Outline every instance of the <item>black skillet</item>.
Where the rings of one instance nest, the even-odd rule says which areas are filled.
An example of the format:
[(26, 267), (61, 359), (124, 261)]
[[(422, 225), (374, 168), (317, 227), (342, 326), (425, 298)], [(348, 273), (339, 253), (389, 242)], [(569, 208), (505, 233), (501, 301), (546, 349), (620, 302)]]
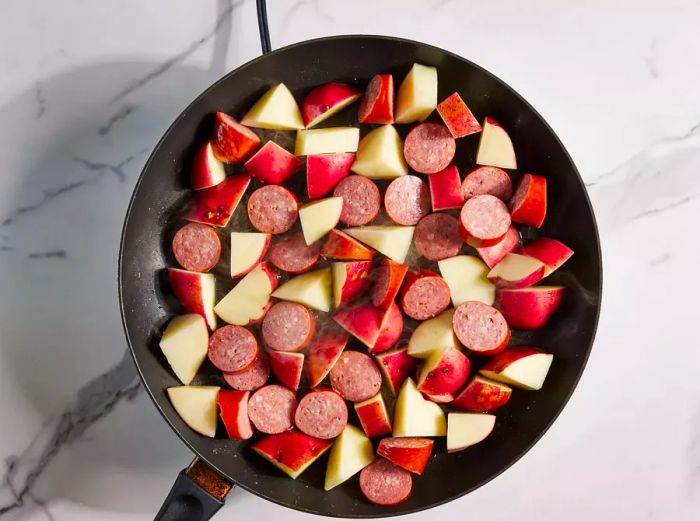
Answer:
[[(197, 98), (174, 122), (154, 150), (137, 183), (125, 219), (119, 261), (119, 287), (122, 318), (129, 346), (144, 384), (162, 416), (197, 456), (191, 467), (182, 472), (156, 519), (171, 521), (207, 520), (220, 508), (232, 483), (281, 505), (310, 513), (341, 517), (381, 517), (415, 512), (455, 499), (488, 482), (518, 460), (540, 438), (560, 413), (576, 386), (591, 349), (599, 315), (602, 266), (599, 240), (594, 216), (584, 185), (564, 146), (540, 115), (508, 85), (477, 65), (451, 53), (423, 43), (383, 36), (339, 36), (306, 41), (270, 53), (264, 2), (257, 1), (264, 55), (226, 75)], [(445, 454), (443, 440), (437, 440), (437, 453), (422, 477), (414, 480), (414, 489), (408, 501), (393, 507), (376, 507), (363, 500), (356, 477), (328, 492), (323, 491), (324, 462), (317, 462), (296, 480), (291, 480), (238, 441), (204, 438), (187, 427), (175, 412), (163, 390), (179, 383), (158, 350), (158, 337), (169, 317), (181, 311), (163, 279), (164, 268), (176, 265), (168, 247), (174, 231), (181, 225), (180, 211), (188, 196), (188, 165), (194, 146), (209, 137), (214, 111), (224, 111), (238, 118), (272, 84), (284, 82), (299, 100), (311, 88), (329, 81), (345, 81), (363, 87), (376, 72), (392, 73), (398, 82), (415, 62), (436, 66), (439, 74), (439, 99), (458, 90), (478, 117), (491, 116), (508, 128), (516, 148), (519, 168), (514, 177), (515, 182), (523, 172), (535, 172), (548, 178), (549, 206), (547, 218), (539, 234), (560, 239), (575, 250), (573, 258), (547, 281), (569, 286), (564, 305), (545, 329), (528, 333), (516, 333), (513, 343), (530, 343), (556, 355), (544, 388), (538, 392), (515, 391), (509, 404), (497, 412), (497, 428), (484, 442), (460, 453)], [(462, 172), (473, 165), (477, 140), (473, 137), (459, 140), (457, 163)], [(215, 369), (206, 363), (196, 383), (219, 383)], [(324, 125), (350, 124), (356, 116), (355, 109), (349, 109)], [(522, 229), (526, 238), (534, 235), (532, 230)], [(227, 279), (225, 266), (217, 280)]]

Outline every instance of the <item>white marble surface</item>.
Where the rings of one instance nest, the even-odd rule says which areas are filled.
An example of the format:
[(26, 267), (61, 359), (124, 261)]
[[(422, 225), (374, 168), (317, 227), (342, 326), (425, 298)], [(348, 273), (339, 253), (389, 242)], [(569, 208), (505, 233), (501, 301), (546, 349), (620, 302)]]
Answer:
[[(553, 0), (483, 2), (446, 0), (347, 1), (269, 0), (273, 48), (316, 36), (347, 33), (393, 34), (433, 43), (476, 61), (511, 84), (543, 114), (567, 146), (589, 186), (601, 230), (605, 265), (605, 295), (600, 329), (590, 363), (569, 406), (539, 444), (508, 472), (470, 495), (411, 519), (567, 519), (577, 521), (596, 519), (700, 519), (700, 353), (694, 327), (698, 308), (700, 247), (696, 238), (700, 204), (700, 40), (697, 36), (698, 0), (561, 2)], [(4, 2), (0, 19), (0, 423), (1, 520), (150, 520), (179, 470), (191, 457), (138, 387), (123, 338), (116, 299), (116, 258), (122, 219), (131, 190), (150, 149), (180, 110), (212, 81), (260, 52), (252, 0), (129, 0), (94, 2), (82, 0)], [(304, 519), (308, 517), (235, 489), (220, 518)]]

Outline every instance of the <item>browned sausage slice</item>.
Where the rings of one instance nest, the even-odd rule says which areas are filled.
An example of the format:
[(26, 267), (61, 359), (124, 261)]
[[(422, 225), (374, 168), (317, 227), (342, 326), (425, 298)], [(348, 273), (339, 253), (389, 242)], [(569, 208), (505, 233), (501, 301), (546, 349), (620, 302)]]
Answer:
[(258, 355), (252, 364), (244, 370), (233, 373), (224, 373), (223, 377), (227, 384), (236, 390), (243, 391), (253, 391), (265, 385), (269, 379), (270, 371), (268, 356), (263, 350), (259, 350)]
[(413, 128), (409, 133), (404, 143), (404, 156), (409, 166), (417, 172), (427, 174), (436, 173), (443, 170), (449, 166), (455, 154), (456, 146), (455, 140), (449, 131), (445, 126), (434, 123), (422, 123)]
[(493, 355), (503, 350), (507, 345), (510, 338), (510, 329), (503, 315), (493, 307), (478, 301), (467, 301), (457, 307), (453, 316), (453, 330), (459, 341), (468, 349), (476, 354), (487, 355)]
[(387, 188), (384, 197), (384, 206), (389, 217), (395, 222), (402, 225), (412, 226), (417, 224), (419, 220), (429, 213), (431, 204), (430, 197), (430, 192), (426, 183), (416, 176), (410, 175), (406, 175), (397, 178), (392, 181)]
[(450, 215), (443, 213), (433, 213), (423, 218), (416, 226), (413, 239), (415, 247), (419, 254), (429, 260), (436, 261), (451, 257), (458, 254), (464, 241), (459, 232), (459, 224), (457, 220)]
[(466, 201), (460, 213), (460, 233), (465, 241), (472, 246), (477, 247), (491, 246), (499, 242), (511, 227), (511, 217), (505, 202), (492, 195), (485, 194), (472, 197)]
[(307, 245), (302, 233), (296, 233), (285, 237), (271, 246), (269, 253), (269, 261), (276, 267), (281, 270), (291, 273), (298, 274), (309, 270), (315, 265), (320, 256), (321, 242), (318, 241), (311, 245)]
[(376, 217), (380, 209), (381, 203), (381, 199), (379, 190), (373, 181), (365, 177), (358, 175), (352, 175), (341, 180), (335, 188), (333, 193), (334, 197), (343, 197), (343, 208), (339, 220), (349, 226), (361, 226), (369, 223)]
[(279, 185), (267, 185), (258, 189), (251, 194), (247, 206), (249, 219), (253, 227), (261, 232), (275, 234), (284, 233), (293, 227), (298, 215), (298, 201), (292, 192)]
[(366, 498), (373, 503), (384, 506), (389, 506), (398, 504), (407, 499), (410, 494), (412, 487), (412, 478), (410, 472), (382, 458), (378, 458), (373, 462), (361, 471), (359, 480), (361, 489)]
[(268, 434), (277, 434), (288, 430), (292, 428), (294, 424), (294, 417), (297, 406), (297, 401), (294, 392), (280, 385), (273, 384), (265, 386), (256, 391), (249, 399), (248, 408), (249, 419), (259, 431)]
[(330, 379), (332, 388), (348, 401), (357, 402), (368, 399), (377, 394), (381, 386), (382, 378), (378, 368), (373, 360), (366, 354), (356, 351), (345, 351), (330, 371)]
[(478, 195), (488, 194), (497, 197), (505, 202), (511, 198), (513, 191), (512, 183), (508, 173), (499, 168), (490, 166), (480, 166), (468, 173), (462, 183), (462, 190), (465, 200)]
[(258, 352), (258, 343), (254, 335), (247, 329), (243, 327), (234, 325), (226, 325), (214, 331), (210, 338), (208, 348), (208, 356), (211, 362), (219, 369), (224, 372), (235, 372), (244, 370), (252, 364), (257, 356)]
[(266, 345), (272, 350), (291, 352), (298, 351), (304, 348), (312, 339), (315, 329), (315, 318), (305, 306), (297, 303), (283, 301), (275, 304), (267, 311), (262, 323), (262, 335)]
[(348, 421), (348, 411), (344, 399), (331, 389), (315, 389), (304, 396), (300, 401), (295, 414), (295, 424), (298, 429), (311, 436), (322, 439), (329, 439), (337, 437), (344, 429)]
[(207, 272), (213, 268), (218, 262), (221, 256), (221, 242), (217, 233), (212, 227), (199, 223), (190, 223), (179, 229), (175, 235), (172, 242), (172, 250), (177, 261), (185, 270), (200, 272)]
[(450, 305), (450, 290), (446, 282), (439, 275), (429, 270), (425, 269), (417, 272), (409, 272), (405, 278), (401, 290), (401, 307), (406, 315), (417, 320), (424, 320), (435, 317)]

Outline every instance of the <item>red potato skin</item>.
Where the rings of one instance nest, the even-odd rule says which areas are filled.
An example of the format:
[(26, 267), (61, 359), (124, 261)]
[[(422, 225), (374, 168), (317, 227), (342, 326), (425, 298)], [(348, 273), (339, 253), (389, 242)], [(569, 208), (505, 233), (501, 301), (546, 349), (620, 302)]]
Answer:
[(215, 325), (208, 323), (201, 297), (202, 291), (200, 278), (202, 274), (197, 272), (190, 272), (185, 270), (174, 268), (168, 268), (168, 277), (170, 286), (174, 294), (183, 307), (186, 312), (200, 314), (205, 320), (209, 329), (212, 331)]
[(248, 159), (260, 144), (260, 139), (252, 130), (239, 123), (233, 118), (221, 112), (217, 112), (212, 139), (211, 141), (214, 154), (220, 161), (231, 164), (234, 163), (240, 163)]
[(335, 363), (342, 353), (349, 339), (348, 335), (343, 332), (332, 332), (319, 335), (313, 340), (306, 353), (304, 370), (309, 382), (309, 386), (313, 388), (319, 385), (328, 374)]
[(373, 347), (379, 337), (385, 312), (373, 306), (369, 303), (361, 303), (356, 306), (340, 309), (333, 314), (333, 320), (369, 348)]
[(455, 398), (451, 403), (451, 406), (458, 409), (479, 412), (486, 412), (494, 410), (506, 404), (509, 400), (512, 393), (510, 388), (501, 388), (507, 386), (500, 386), (490, 383), (490, 381), (482, 377), (474, 377), (469, 381), (467, 385)]
[[(381, 440), (377, 449), (377, 454), (397, 465), (417, 475), (421, 475), (426, 467), (431, 455), (434, 443), (433, 439), (421, 438), (393, 438), (389, 437)], [(419, 446), (411, 447), (403, 446), (401, 440), (410, 440)]]
[(243, 391), (229, 390), (221, 389), (217, 396), (217, 405), (219, 406), (221, 418), (225, 426), (229, 438), (234, 439), (245, 440), (251, 438), (253, 434), (253, 429), (248, 416), (248, 407), (249, 391)]
[(212, 187), (197, 191), (194, 195), (192, 204), (184, 216), (185, 220), (207, 224), (219, 227), (225, 227), (228, 223), (250, 182), (250, 176), (241, 174), (229, 176), (222, 182)]
[(316, 119), (335, 107), (337, 105), (351, 98), (355, 100), (359, 98), (361, 94), (357, 89), (347, 84), (333, 82), (322, 85), (311, 90), (303, 100), (301, 110), (304, 125), (308, 127), (313, 124)]
[(394, 301), (401, 287), (404, 278), (408, 270), (407, 266), (386, 258), (381, 261), (381, 269), (388, 271), (388, 283), (384, 291), (373, 288), (371, 296), (373, 305), (381, 309), (388, 309)]
[[(205, 142), (197, 150), (193, 158), (191, 178), (191, 186), (193, 190), (200, 190), (214, 186), (219, 183), (214, 181), (210, 168), (207, 150), (207, 148), (211, 146), (211, 142)], [(222, 163), (219, 159), (214, 158), (215, 161)]]
[(370, 260), (375, 256), (373, 251), (345, 233), (339, 230), (333, 229), (329, 233), (321, 249), (321, 255), (326, 258), (338, 260)]
[(519, 185), (510, 201), (511, 218), (514, 222), (540, 228), (545, 220), (547, 208), (547, 185), (546, 178), (532, 174), (525, 174), (521, 180)]
[(384, 377), (386, 383), (393, 395), (396, 396), (405, 380), (414, 373), (417, 365), (417, 360), (408, 354), (408, 348), (404, 347), (399, 349), (375, 355), (375, 359)]
[[(394, 120), (394, 87), (393, 76), (390, 74), (378, 74), (370, 81), (379, 83), (377, 94), (372, 100), (368, 96), (370, 92), (366, 92), (362, 100), (358, 116), (359, 122), (365, 124), (393, 124)], [(369, 85), (367, 90), (369, 91)]]
[(463, 386), (468, 378), (470, 367), (469, 359), (459, 350), (453, 347), (450, 347), (444, 351), (440, 361), (436, 367), (430, 371), (422, 370), (418, 380), (417, 389), (429, 395), (450, 395), (455, 392)]
[(391, 423), (388, 417), (386, 408), (380, 394), (378, 400), (361, 405), (355, 402), (354, 406), (356, 413), (363, 429), (368, 438), (384, 436), (392, 432), (392, 428)]
[(350, 169), (356, 158), (356, 153), (334, 153), (313, 155), (307, 156), (306, 165), (306, 173), (307, 193), (309, 200), (314, 200), (325, 196), (332, 191), (339, 182), (350, 174)]
[(461, 186), (461, 179), (457, 167), (452, 165), (441, 171), (428, 176), (432, 208), (434, 212), (448, 209), (459, 208), (463, 205), (465, 201)]
[(367, 352), (374, 354), (385, 351), (393, 347), (399, 339), (403, 331), (403, 316), (400, 309), (393, 300), (389, 308), (385, 311), (383, 316), (379, 335), (375, 343)]
[(459, 93), (455, 92), (447, 98), (437, 105), (436, 109), (445, 124), (454, 138), (464, 137), (476, 133), (481, 132), (482, 128), (468, 107), (462, 99)]
[(304, 355), (299, 353), (275, 351), (271, 350), (268, 352), (270, 368), (271, 372), (281, 384), (294, 391), (298, 389), (304, 365)]
[(491, 272), (487, 276), (488, 280), (499, 288), (520, 289), (529, 287), (540, 281), (544, 276), (545, 270), (545, 266), (543, 265), (524, 278), (516, 281), (504, 279), (496, 275), (491, 276)]
[(296, 472), (306, 464), (316, 459), (331, 446), (334, 440), (324, 440), (312, 437), (296, 430), (290, 430), (283, 433), (267, 435), (253, 444), (252, 449), (269, 459), (277, 466)]
[(511, 226), (502, 239), (497, 243), (491, 246), (476, 248), (477, 252), (481, 258), (489, 268), (493, 268), (496, 265), (509, 253), (515, 252), (520, 246), (520, 236), (518, 231), (512, 224)]
[(495, 307), (499, 309), (511, 327), (515, 329), (531, 330), (544, 327), (552, 316), (561, 305), (565, 288), (561, 286), (553, 287), (548, 291), (544, 291), (541, 285), (537, 291), (536, 287), (517, 290), (507, 289), (497, 289), (496, 294)]
[(520, 253), (537, 259), (546, 264), (545, 276), (558, 268), (566, 262), (574, 253), (570, 248), (559, 241), (554, 239), (544, 237), (540, 237), (528, 243), (522, 247)]
[(451, 393), (437, 394), (433, 394), (423, 393), (424, 397), (429, 400), (439, 404), (444, 404), (451, 403), (454, 399), (454, 395)]
[(509, 365), (522, 358), (538, 354), (544, 354), (544, 351), (532, 346), (513, 346), (499, 353), (488, 361), (479, 371), (487, 371), (499, 374), (503, 372)]
[(272, 141), (268, 141), (260, 150), (246, 162), (244, 166), (247, 173), (252, 177), (266, 184), (282, 184), (301, 168), (302, 162), (294, 155)]
[(371, 281), (369, 275), (373, 265), (373, 261), (356, 261), (344, 263), (346, 275), (341, 294), (341, 300), (339, 307), (345, 305), (364, 293), (369, 288)]

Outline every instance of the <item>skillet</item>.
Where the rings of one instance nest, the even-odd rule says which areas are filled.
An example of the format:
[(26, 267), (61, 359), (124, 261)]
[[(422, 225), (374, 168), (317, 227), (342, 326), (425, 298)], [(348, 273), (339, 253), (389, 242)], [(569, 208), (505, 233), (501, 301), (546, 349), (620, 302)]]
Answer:
[[(154, 149), (137, 182), (125, 218), (120, 248), (118, 281), (121, 315), (128, 343), (142, 381), (160, 413), (196, 457), (189, 467), (182, 471), (155, 520), (190, 521), (211, 519), (234, 484), (275, 503), (313, 514), (353, 518), (393, 516), (423, 510), (460, 497), (493, 479), (524, 455), (552, 424), (570, 397), (582, 373), (591, 349), (599, 316), (602, 281), (602, 266), (599, 238), (591, 204), (578, 171), (559, 139), (539, 114), (508, 85), (474, 63), (449, 52), (427, 44), (392, 37), (356, 35), (330, 37), (301, 42), (270, 53), (264, 0), (257, 0), (263, 55), (231, 72), (206, 90), (177, 118)], [(364, 501), (355, 478), (328, 492), (323, 491), (324, 457), (293, 481), (246, 447), (247, 443), (219, 438), (210, 440), (195, 433), (181, 420), (166, 397), (165, 388), (180, 385), (158, 348), (159, 335), (170, 317), (182, 311), (166, 286), (165, 267), (176, 265), (169, 248), (173, 233), (182, 225), (181, 210), (189, 196), (189, 163), (196, 145), (208, 139), (215, 111), (223, 111), (239, 118), (269, 86), (283, 81), (299, 101), (311, 88), (330, 81), (344, 81), (362, 88), (375, 73), (392, 73), (399, 82), (415, 62), (436, 66), (439, 78), (439, 100), (458, 90), (477, 117), (491, 116), (508, 128), (516, 149), (519, 168), (514, 174), (514, 183), (524, 172), (534, 172), (548, 178), (548, 216), (538, 234), (525, 230), (523, 239), (538, 235), (559, 239), (576, 251), (571, 260), (548, 279), (548, 283), (568, 286), (565, 302), (545, 329), (515, 333), (511, 344), (532, 344), (554, 354), (554, 362), (541, 392), (514, 392), (510, 402), (497, 412), (496, 428), (484, 442), (460, 453), (446, 454), (444, 439), (436, 441), (437, 454), (421, 478), (414, 480), (413, 492), (407, 501), (392, 507), (378, 507)], [(474, 165), (477, 139), (458, 140), (458, 166), (461, 172)], [(219, 383), (217, 372), (207, 361), (195, 383)], [(356, 116), (350, 108), (321, 126), (350, 124)], [(218, 288), (220, 298), (228, 288)]]

